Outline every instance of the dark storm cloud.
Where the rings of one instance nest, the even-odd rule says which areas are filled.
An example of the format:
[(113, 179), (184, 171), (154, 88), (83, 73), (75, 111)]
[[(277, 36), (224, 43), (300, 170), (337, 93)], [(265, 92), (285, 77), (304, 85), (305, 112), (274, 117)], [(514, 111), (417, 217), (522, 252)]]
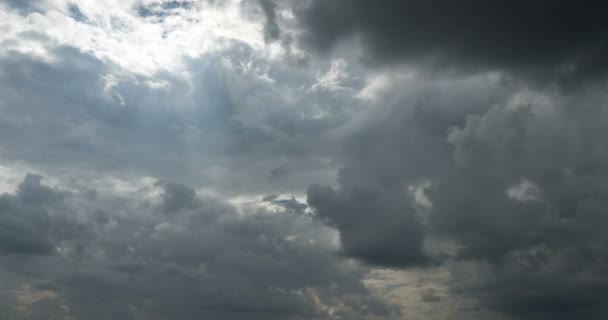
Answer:
[(605, 253), (587, 249), (568, 249), (557, 251), (551, 251), (540, 248), (513, 255), (499, 264), (480, 264), (484, 267), (467, 270), (455, 270), (453, 277), (452, 290), (459, 293), (470, 294), (480, 300), (482, 308), (490, 308), (510, 316), (514, 319), (548, 320), (553, 319), (604, 319), (608, 313), (604, 300), (608, 292), (608, 280), (606, 276), (606, 262)]
[[(409, 188), (425, 181), (441, 170), (443, 163), (450, 155), (449, 147), (445, 142), (446, 129), (464, 119), (467, 113), (483, 110), (485, 104), (490, 104), (505, 95), (503, 89), (490, 82), (481, 85), (475, 81), (462, 81), (457, 84), (452, 83), (442, 84), (431, 83), (411, 84), (412, 93), (407, 100), (397, 99), (397, 104), (382, 111), (370, 111), (376, 115), (383, 114), (347, 138), (345, 149), (345, 168), (339, 172), (338, 189), (327, 186), (311, 186), (308, 190), (308, 202), (316, 211), (318, 216), (340, 232), (344, 253), (361, 259), (372, 264), (391, 266), (412, 266), (427, 263), (434, 259), (423, 252), (423, 243), (426, 232), (423, 219), (417, 212), (417, 204)], [(485, 97), (480, 96), (472, 99), (468, 93), (469, 90), (492, 92)], [(452, 101), (459, 101), (459, 105), (453, 105)]]
[[(602, 223), (595, 214), (603, 204), (607, 185), (605, 179), (606, 142), (601, 137), (603, 132), (608, 129), (604, 116), (603, 98), (596, 99), (601, 93), (593, 92), (571, 97), (553, 96), (549, 106), (543, 107), (540, 101), (513, 107), (492, 107), (482, 116), (469, 116), (463, 127), (450, 129), (447, 140), (454, 148), (453, 162), (449, 166), (450, 174), (439, 176), (436, 183), (430, 188), (428, 194), (433, 204), (431, 218), (437, 230), (452, 233), (465, 245), (463, 254), (488, 258), (495, 254), (502, 256), (511, 250), (539, 245), (562, 247), (593, 243), (595, 237), (593, 224)], [(523, 196), (510, 196), (508, 189), (521, 186), (526, 181), (538, 191), (528, 189)], [(579, 234), (580, 228), (590, 231), (587, 235)], [(568, 242), (563, 240), (570, 237), (575, 241)], [(586, 102), (578, 99), (585, 97)]]
[[(242, 215), (232, 206), (214, 198), (197, 196), (189, 187), (168, 182), (156, 183), (162, 190), (159, 203), (137, 198), (122, 199), (104, 194), (94, 198), (83, 194), (63, 192), (40, 184), (40, 176), (27, 175), (15, 195), (2, 194), (0, 247), (3, 253), (20, 253), (6, 256), (0, 269), (6, 279), (1, 286), (0, 307), (17, 318), (29, 315), (31, 319), (45, 319), (63, 314), (79, 319), (136, 319), (140, 318), (169, 319), (181, 318), (258, 319), (332, 319), (336, 316), (354, 319), (376, 316), (392, 319), (400, 313), (396, 307), (386, 304), (368, 292), (361, 281), (367, 270), (342, 261), (326, 246), (309, 241), (323, 228), (308, 217), (283, 212), (271, 213), (258, 210)], [(86, 229), (68, 234), (63, 230), (77, 220), (86, 224)], [(27, 305), (14, 304), (20, 296), (41, 297), (38, 302)], [(61, 203), (42, 196), (51, 191), (62, 195)], [(21, 229), (5, 225), (7, 216), (23, 225)], [(23, 189), (36, 189), (37, 196), (21, 197)], [(11, 238), (9, 227), (17, 231), (26, 228), (32, 230)], [(177, 211), (174, 205), (178, 198), (190, 204)], [(98, 219), (100, 210), (105, 210), (104, 219)], [(158, 215), (159, 210), (170, 214)], [(69, 214), (60, 215), (60, 209)]]
[[(606, 250), (608, 221), (604, 214), (608, 206), (608, 144), (603, 137), (608, 130), (605, 95), (601, 86), (570, 93), (539, 92), (478, 78), (473, 85), (464, 79), (419, 84), (422, 88), (406, 91), (405, 96), (390, 96), (380, 101), (395, 101), (393, 107), (349, 138), (345, 152), (345, 168), (341, 173), (337, 188), (312, 186), (308, 191), (309, 202), (319, 216), (340, 232), (344, 251), (365, 261), (392, 266), (396, 263), (385, 258), (407, 257), (404, 252), (428, 254), (421, 238), (434, 238), (453, 242), (458, 250), (443, 253), (456, 261), (470, 261), (471, 269), (453, 271), (452, 292), (476, 298), (484, 309), (491, 309), (518, 319), (604, 319), (608, 314), (602, 299), (608, 289)], [(418, 187), (430, 203), (421, 205), (414, 202), (407, 186)], [(372, 247), (369, 252), (355, 251)]]
[(306, 31), (305, 40), (315, 48), (327, 50), (341, 40), (353, 37), (360, 37), (373, 62), (383, 64), (396, 61), (404, 61), (415, 64), (426, 64), (441, 69), (452, 69), (470, 71), (493, 69), (520, 72), (536, 77), (570, 80), (594, 77), (605, 73), (607, 65), (604, 58), (608, 52), (607, 23), (604, 14), (607, 5), (602, 1), (483, 1), (479, 0), (456, 2), (447, 0), (425, 2), (392, 0), (379, 3), (365, 0), (313, 0), (311, 5), (299, 13), (299, 19)]
[[(487, 261), (490, 266), (481, 283), (470, 288), (485, 306), (513, 315), (521, 319), (564, 319), (577, 318), (600, 319), (606, 317), (608, 311), (597, 297), (606, 295), (608, 287), (605, 232), (608, 222), (604, 214), (608, 204), (606, 176), (607, 145), (602, 136), (608, 129), (603, 93), (592, 91), (570, 96), (551, 96), (549, 105), (540, 101), (514, 108), (503, 107), (491, 108), (485, 115), (468, 117), (465, 126), (449, 131), (448, 140), (454, 147), (453, 163), (449, 166), (450, 175), (438, 177), (428, 193), (433, 205), (431, 213), (432, 224), (439, 233), (448, 234), (462, 245), (461, 256)], [(519, 193), (509, 193), (513, 186), (522, 187), (522, 178), (532, 187), (519, 189)], [(591, 290), (596, 294), (585, 294)]]
[(426, 259), (421, 250), (423, 235), (420, 224), (415, 217), (415, 211), (405, 194), (366, 186), (341, 187), (338, 191), (326, 186), (312, 185), (308, 190), (308, 203), (316, 209), (317, 215), (329, 225), (339, 230), (343, 253), (348, 256), (356, 257), (372, 264), (391, 266), (404, 266), (424, 263)]
[(65, 195), (58, 191), (40, 184), (42, 177), (38, 175), (28, 174), (19, 186), (15, 195), (4, 194), (0, 196), (0, 252), (4, 254), (17, 254), (21, 255), (40, 254), (51, 254), (55, 249), (52, 241), (53, 233), (51, 224), (52, 220), (46, 207), (60, 201)]

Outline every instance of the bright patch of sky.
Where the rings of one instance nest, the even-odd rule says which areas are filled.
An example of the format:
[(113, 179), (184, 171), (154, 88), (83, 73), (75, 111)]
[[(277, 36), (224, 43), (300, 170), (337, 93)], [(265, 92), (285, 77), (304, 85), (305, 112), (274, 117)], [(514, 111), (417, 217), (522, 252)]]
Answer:
[[(88, 0), (73, 2), (62, 0), (48, 0), (33, 4), (37, 9), (25, 13), (14, 8), (7, 8), (7, 4), (0, 4), (0, 34), (1, 52), (5, 53), (11, 50), (36, 54), (43, 57), (47, 54), (44, 44), (32, 38), (45, 38), (54, 44), (74, 46), (97, 57), (139, 74), (150, 75), (160, 71), (184, 72), (183, 57), (197, 57), (203, 54), (220, 50), (234, 41), (242, 42), (257, 50), (263, 51), (270, 57), (281, 54), (278, 46), (265, 46), (262, 24), (263, 15), (248, 14), (246, 18), (242, 8), (246, 5), (240, 0), (223, 0), (221, 4), (210, 1), (168, 1), (132, 0), (123, 1), (109, 0), (96, 1)], [(22, 37), (25, 33), (30, 37)]]

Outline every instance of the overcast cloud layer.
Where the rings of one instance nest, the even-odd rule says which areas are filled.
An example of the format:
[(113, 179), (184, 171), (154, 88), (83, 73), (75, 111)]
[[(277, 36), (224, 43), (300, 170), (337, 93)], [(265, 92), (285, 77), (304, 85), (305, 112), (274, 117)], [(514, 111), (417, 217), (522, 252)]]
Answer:
[(284, 1), (262, 0), (198, 1), (131, 0), (127, 1), (0, 0), (0, 319), (379, 319), (484, 320), (607, 319), (608, 311), (608, 103), (605, 81), (608, 27), (600, 1), (431, 2), (395, 1)]
[(326, 50), (340, 41), (350, 37), (359, 38), (368, 51), (370, 59), (379, 64), (393, 63), (402, 60), (448, 70), (475, 72), (485, 69), (522, 73), (538, 78), (542, 81), (579, 81), (600, 76), (606, 71), (605, 56), (608, 49), (606, 24), (602, 13), (607, 9), (603, 1), (526, 1), (490, 1), (476, 0), (460, 3), (444, 0), (426, 2), (391, 0), (378, 3), (362, 0), (333, 0), (329, 1), (313, 0), (311, 5), (300, 13), (302, 23), (306, 29), (305, 39), (315, 48)]

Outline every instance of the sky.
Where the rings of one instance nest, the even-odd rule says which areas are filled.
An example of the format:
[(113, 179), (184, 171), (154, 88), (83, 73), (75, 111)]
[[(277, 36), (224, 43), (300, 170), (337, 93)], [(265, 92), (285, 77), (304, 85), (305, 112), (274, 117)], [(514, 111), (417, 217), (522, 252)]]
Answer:
[(324, 320), (511, 320), (608, 319), (608, 303), (608, 23), (604, 1), (535, 1), (287, 0), (0, 0), (0, 320), (106, 320), (231, 319)]

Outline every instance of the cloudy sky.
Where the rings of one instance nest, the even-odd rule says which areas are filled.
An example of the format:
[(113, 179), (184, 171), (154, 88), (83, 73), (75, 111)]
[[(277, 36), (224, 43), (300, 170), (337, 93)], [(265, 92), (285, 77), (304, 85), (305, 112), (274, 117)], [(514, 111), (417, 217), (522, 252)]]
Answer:
[(348, 320), (507, 320), (608, 319), (608, 22), (603, 1), (537, 1), (281, 0), (0, 0), (0, 319), (159, 320), (179, 319)]

